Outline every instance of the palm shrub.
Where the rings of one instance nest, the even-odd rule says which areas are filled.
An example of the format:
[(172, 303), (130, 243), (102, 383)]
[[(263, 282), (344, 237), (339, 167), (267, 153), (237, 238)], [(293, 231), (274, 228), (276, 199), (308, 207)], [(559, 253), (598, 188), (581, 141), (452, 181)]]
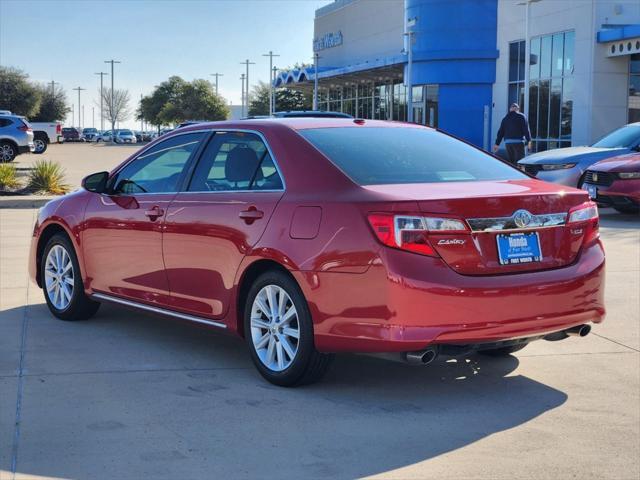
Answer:
[(17, 174), (15, 166), (7, 163), (0, 163), (0, 190), (14, 189), (19, 187), (20, 183), (17, 178)]
[(69, 187), (65, 182), (65, 173), (60, 164), (52, 161), (42, 160), (37, 160), (34, 164), (29, 174), (28, 181), (28, 188), (36, 193), (60, 195), (69, 192)]

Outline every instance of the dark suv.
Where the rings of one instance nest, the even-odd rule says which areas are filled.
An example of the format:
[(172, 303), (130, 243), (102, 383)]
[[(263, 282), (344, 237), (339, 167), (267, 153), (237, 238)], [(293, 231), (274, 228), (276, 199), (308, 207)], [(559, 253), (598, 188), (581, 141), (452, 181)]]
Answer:
[(72, 127), (66, 127), (62, 129), (62, 134), (65, 142), (81, 141), (82, 140), (82, 136), (78, 128)]

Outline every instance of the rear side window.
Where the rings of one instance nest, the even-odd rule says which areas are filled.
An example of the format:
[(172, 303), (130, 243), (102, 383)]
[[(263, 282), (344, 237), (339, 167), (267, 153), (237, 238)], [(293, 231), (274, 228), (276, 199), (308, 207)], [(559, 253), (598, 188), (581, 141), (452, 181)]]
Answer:
[(319, 150), (356, 183), (362, 185), (453, 182), (460, 181), (509, 180), (528, 179), (525, 175), (482, 151), (437, 131), (424, 128), (347, 127), (298, 130), (299, 133)]
[(279, 190), (283, 188), (283, 184), (270, 153), (265, 144), (259, 136), (251, 133), (241, 132), (217, 132), (204, 152), (197, 166), (190, 184), (188, 190), (193, 192), (255, 190)]
[(0, 118), (0, 128), (6, 127), (12, 124), (13, 123), (11, 120), (4, 118)]

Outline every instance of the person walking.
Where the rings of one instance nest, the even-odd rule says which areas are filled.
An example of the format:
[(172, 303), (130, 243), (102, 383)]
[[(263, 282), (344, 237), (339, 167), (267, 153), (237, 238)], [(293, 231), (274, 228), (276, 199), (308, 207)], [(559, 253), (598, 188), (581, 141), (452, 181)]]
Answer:
[(495, 144), (493, 148), (494, 153), (498, 151), (502, 139), (504, 138), (508, 161), (514, 165), (525, 156), (525, 140), (528, 144), (529, 151), (532, 149), (531, 135), (527, 119), (520, 111), (518, 103), (512, 103), (506, 116), (502, 119), (500, 127), (497, 133)]

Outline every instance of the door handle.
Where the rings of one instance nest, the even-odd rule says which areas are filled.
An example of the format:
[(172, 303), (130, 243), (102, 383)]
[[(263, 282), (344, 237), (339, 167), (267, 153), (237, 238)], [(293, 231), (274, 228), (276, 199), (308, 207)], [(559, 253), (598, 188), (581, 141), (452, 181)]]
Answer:
[(256, 207), (252, 206), (245, 210), (240, 212), (239, 217), (243, 219), (247, 224), (251, 224), (256, 220), (263, 218), (264, 212), (259, 210), (258, 211)]
[(163, 216), (164, 214), (164, 210), (157, 206), (155, 206), (150, 209), (145, 211), (145, 216), (149, 217), (150, 220), (154, 221), (159, 217)]

